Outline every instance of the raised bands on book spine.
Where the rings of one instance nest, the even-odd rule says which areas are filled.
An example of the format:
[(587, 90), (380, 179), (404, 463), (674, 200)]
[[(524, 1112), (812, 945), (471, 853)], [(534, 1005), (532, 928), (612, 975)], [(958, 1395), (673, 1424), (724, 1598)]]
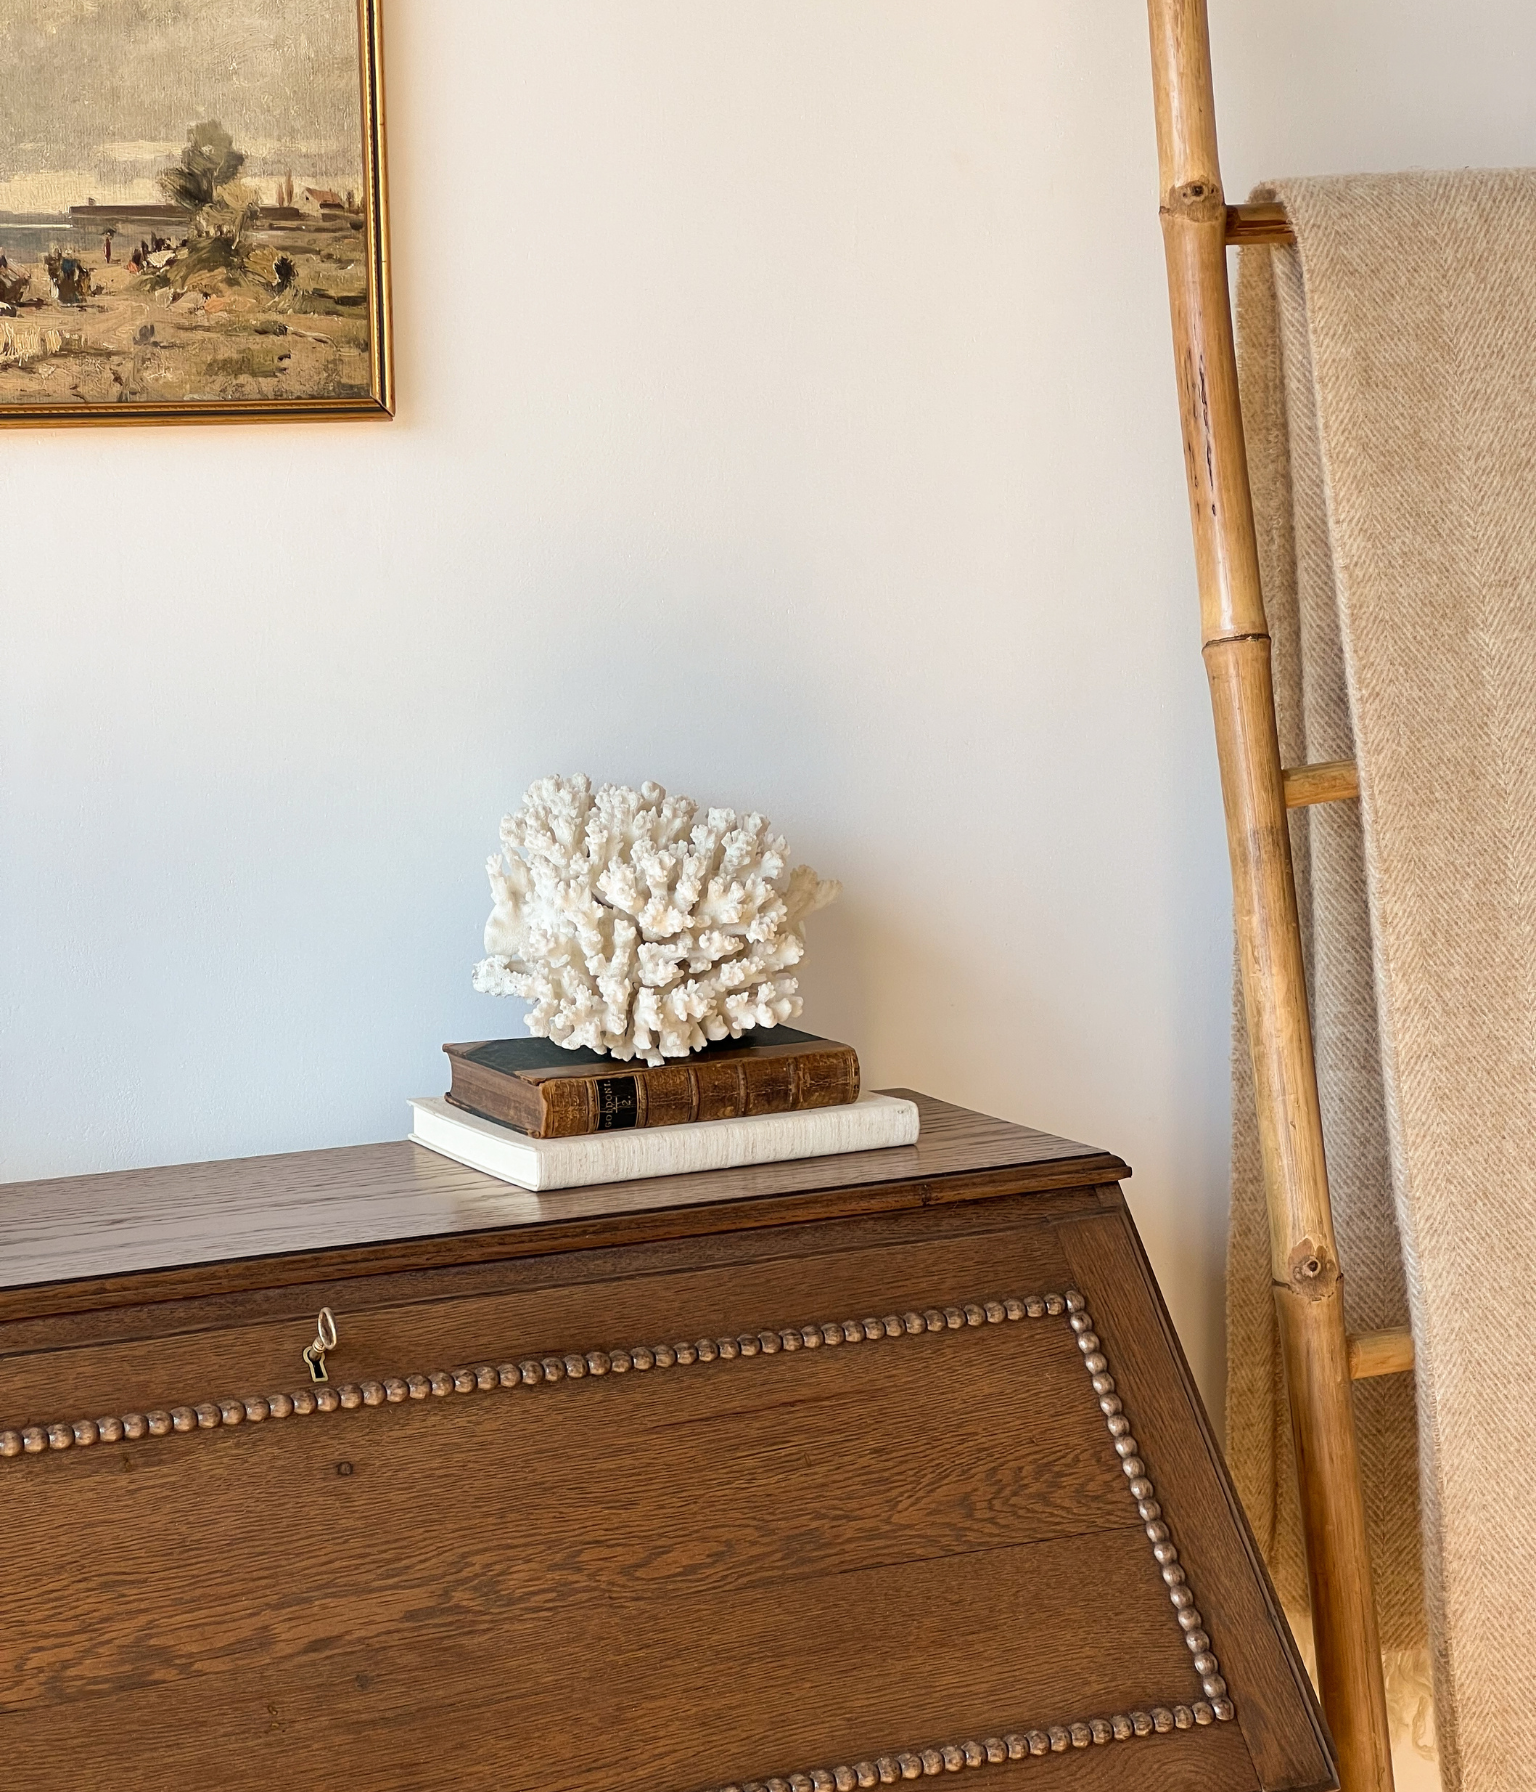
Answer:
[(762, 1057), (748, 1056), (682, 1060), (657, 1067), (624, 1066), (586, 1076), (561, 1075), (534, 1082), (494, 1071), (455, 1056), (449, 1102), (541, 1138), (567, 1137), (623, 1128), (646, 1128), (840, 1105), (857, 1100), (860, 1084), (857, 1055), (849, 1046), (830, 1045), (825, 1049)]

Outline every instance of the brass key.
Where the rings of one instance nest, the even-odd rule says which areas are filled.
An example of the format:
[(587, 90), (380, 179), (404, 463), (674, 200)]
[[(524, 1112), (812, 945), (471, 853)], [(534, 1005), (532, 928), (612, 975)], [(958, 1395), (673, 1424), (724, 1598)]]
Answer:
[(337, 1346), (338, 1336), (335, 1319), (329, 1306), (321, 1309), (318, 1319), (318, 1328), (315, 1340), (303, 1350), (302, 1355), (314, 1382), (321, 1383), (329, 1381), (325, 1361), (326, 1354)]

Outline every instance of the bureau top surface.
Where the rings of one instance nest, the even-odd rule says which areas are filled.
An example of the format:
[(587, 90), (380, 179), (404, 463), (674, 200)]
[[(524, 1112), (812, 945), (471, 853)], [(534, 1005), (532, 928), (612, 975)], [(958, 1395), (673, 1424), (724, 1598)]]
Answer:
[(671, 1236), (848, 1211), (867, 1211), (1120, 1179), (1127, 1167), (1112, 1154), (905, 1091), (922, 1109), (921, 1137), (913, 1146), (537, 1194), (524, 1192), (406, 1141), (0, 1185), (0, 1291), (193, 1267), (441, 1241), (452, 1255), (487, 1237), (508, 1250), (573, 1246), (625, 1235), (642, 1236), (647, 1223)]

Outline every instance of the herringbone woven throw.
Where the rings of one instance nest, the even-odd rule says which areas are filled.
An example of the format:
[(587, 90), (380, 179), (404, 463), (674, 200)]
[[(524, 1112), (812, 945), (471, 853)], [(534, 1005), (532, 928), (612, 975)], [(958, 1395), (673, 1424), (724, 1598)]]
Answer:
[[(1531, 1782), (1529, 1715), (1536, 1707), (1536, 1402), (1528, 1391), (1536, 1337), (1536, 171), (1287, 180), (1257, 192), (1287, 205), (1299, 248), (1245, 251), (1239, 306), (1243, 395), (1286, 763), (1355, 757), (1362, 800), (1298, 813), (1292, 820), (1331, 1182), (1352, 1331), (1412, 1322), (1417, 1373), (1357, 1385), (1356, 1400), (1385, 1648), (1405, 1652), (1429, 1639), (1443, 1777), (1453, 1792), (1524, 1792)], [(1238, 1041), (1229, 1294), (1229, 1446), (1239, 1484), (1288, 1604), (1307, 1603), (1245, 1051)]]

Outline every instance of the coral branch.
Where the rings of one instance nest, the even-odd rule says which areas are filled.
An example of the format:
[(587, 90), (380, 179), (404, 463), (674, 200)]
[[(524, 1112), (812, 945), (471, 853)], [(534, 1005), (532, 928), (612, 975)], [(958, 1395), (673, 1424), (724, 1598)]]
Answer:
[(762, 815), (710, 808), (700, 820), (697, 804), (648, 782), (638, 791), (576, 777), (538, 780), (501, 826), (502, 851), (487, 862), (494, 906), (485, 931), (485, 958), (474, 969), (473, 986), (484, 993), (517, 996), (529, 1003), (528, 1029), (563, 1046), (658, 1064), (753, 1028), (771, 1028), (802, 1013), (797, 979), (788, 972), (804, 957), (804, 919), (836, 897), (842, 887), (802, 865), (786, 874), (787, 846)]

